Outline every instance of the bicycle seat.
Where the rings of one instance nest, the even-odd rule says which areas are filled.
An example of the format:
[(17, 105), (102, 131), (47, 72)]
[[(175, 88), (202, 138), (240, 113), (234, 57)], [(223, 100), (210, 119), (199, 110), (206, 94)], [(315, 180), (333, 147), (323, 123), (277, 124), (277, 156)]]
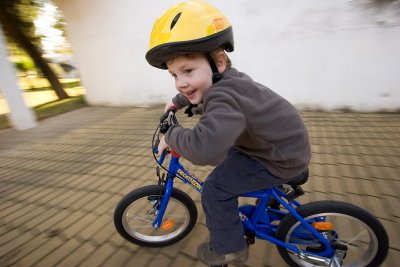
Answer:
[(287, 183), (286, 184), (294, 186), (299, 185), (305, 184), (307, 182), (309, 175), (309, 170), (307, 169), (303, 174), (296, 179)]

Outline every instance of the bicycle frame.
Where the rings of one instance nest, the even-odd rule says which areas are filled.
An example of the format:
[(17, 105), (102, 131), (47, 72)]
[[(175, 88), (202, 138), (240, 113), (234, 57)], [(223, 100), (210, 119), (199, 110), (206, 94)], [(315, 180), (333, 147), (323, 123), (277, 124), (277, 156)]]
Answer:
[[(294, 209), (302, 204), (294, 200), (288, 201), (283, 200), (288, 197), (284, 192), (275, 187), (262, 190), (243, 194), (239, 197), (255, 198), (260, 200), (257, 205), (245, 205), (239, 207), (239, 215), (244, 227), (245, 231), (253, 232), (257, 238), (266, 240), (272, 243), (283, 247), (303, 257), (325, 262), (333, 256), (335, 252), (330, 243), (315, 229)], [(299, 248), (276, 238), (275, 235), (278, 226), (272, 222), (279, 221), (290, 212), (299, 221), (301, 226), (313, 234), (312, 235), (322, 242), (325, 248), (322, 252), (302, 252)], [(168, 169), (168, 175), (164, 181), (166, 189), (160, 204), (160, 208), (155, 220), (153, 223), (153, 227), (157, 228), (161, 225), (163, 217), (171, 195), (174, 184), (174, 178), (177, 177), (185, 183), (191, 185), (194, 189), (200, 193), (202, 192), (203, 182), (188, 171), (179, 161), (180, 155), (171, 150), (171, 157)], [(287, 211), (267, 207), (267, 203), (271, 197), (275, 198)], [(157, 162), (161, 167), (166, 157), (165, 151)], [(294, 233), (300, 237), (303, 235), (300, 230)], [(324, 217), (320, 217), (318, 221), (324, 221)]]

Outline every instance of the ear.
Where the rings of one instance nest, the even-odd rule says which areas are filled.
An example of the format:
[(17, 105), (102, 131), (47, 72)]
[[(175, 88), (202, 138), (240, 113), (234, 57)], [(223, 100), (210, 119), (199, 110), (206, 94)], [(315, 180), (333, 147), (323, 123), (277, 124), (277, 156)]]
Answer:
[(216, 55), (215, 60), (216, 65), (219, 72), (219, 73), (223, 73), (226, 69), (227, 65), (227, 58), (225, 53), (223, 52), (225, 51), (218, 51)]

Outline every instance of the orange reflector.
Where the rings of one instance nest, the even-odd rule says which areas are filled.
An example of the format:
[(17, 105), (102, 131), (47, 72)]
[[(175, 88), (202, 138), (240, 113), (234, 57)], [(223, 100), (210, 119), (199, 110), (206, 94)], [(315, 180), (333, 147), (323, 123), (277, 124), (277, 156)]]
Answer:
[(166, 219), (168, 220), (163, 221), (160, 227), (163, 230), (167, 230), (171, 229), (174, 225), (174, 221), (171, 219)]
[(333, 224), (329, 222), (313, 222), (312, 225), (316, 230), (321, 231), (326, 231), (333, 230), (334, 228), (334, 224)]

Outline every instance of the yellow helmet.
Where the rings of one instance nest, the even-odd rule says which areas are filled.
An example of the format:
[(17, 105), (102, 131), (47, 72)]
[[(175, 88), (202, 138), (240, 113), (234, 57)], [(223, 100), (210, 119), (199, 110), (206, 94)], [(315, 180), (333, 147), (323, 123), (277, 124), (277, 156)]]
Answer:
[(149, 48), (146, 54), (146, 60), (153, 66), (162, 69), (166, 69), (166, 62), (175, 56), (183, 54), (194, 53), (207, 53), (221, 47), (228, 52), (234, 51), (234, 44), (232, 26), (223, 14), (219, 10), (203, 1), (199, 0), (192, 0), (186, 2), (180, 3), (170, 8), (160, 17), (154, 23), (150, 38), (150, 43)]

